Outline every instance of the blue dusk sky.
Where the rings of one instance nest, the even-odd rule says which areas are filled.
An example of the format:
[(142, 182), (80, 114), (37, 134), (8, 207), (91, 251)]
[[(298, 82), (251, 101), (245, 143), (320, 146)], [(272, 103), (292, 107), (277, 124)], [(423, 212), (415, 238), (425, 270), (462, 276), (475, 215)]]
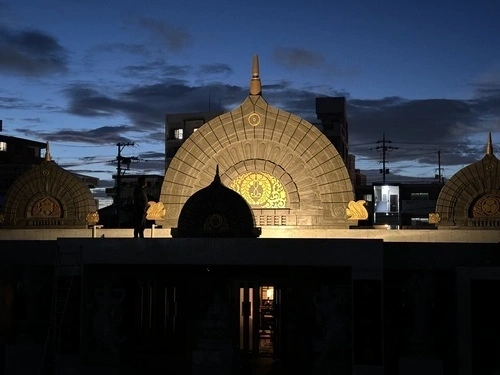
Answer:
[(448, 178), (461, 168), (483, 157), (488, 133), (492, 133), (494, 149), (498, 154), (500, 139), (500, 1), (391, 1), (269, 0), (261, 1), (217, 0), (149, 1), (112, 0), (0, 0), (0, 117), (3, 121), (3, 134), (50, 143), (51, 154), (56, 162), (69, 170), (97, 177), (107, 186), (116, 168), (117, 142), (135, 142), (134, 146), (124, 148), (122, 155), (140, 158), (126, 173), (164, 174), (164, 119), (166, 113), (196, 112), (218, 109), (229, 111), (239, 105), (248, 94), (253, 54), (258, 54), (264, 98), (272, 105), (294, 113), (313, 123), (318, 122), (315, 113), (315, 98), (322, 96), (346, 96), (350, 152), (356, 156), (356, 167), (368, 175), (380, 180), (381, 154), (377, 147), (384, 133), (395, 149), (387, 154), (390, 181), (406, 175), (419, 181), (437, 174), (439, 150), (444, 177)]

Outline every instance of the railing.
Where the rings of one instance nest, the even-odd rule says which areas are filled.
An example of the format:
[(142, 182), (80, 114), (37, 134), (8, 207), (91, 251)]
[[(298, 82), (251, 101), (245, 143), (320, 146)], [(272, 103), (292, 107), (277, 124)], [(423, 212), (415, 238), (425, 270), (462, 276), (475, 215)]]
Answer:
[(467, 221), (469, 226), (478, 227), (500, 227), (500, 217), (496, 217), (490, 218), (486, 217), (483, 217), (479, 218), (471, 218)]

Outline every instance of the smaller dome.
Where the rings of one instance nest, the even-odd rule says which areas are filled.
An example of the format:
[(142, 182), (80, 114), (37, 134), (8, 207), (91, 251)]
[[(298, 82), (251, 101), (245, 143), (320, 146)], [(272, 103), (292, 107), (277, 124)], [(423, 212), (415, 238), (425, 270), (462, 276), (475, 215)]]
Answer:
[(247, 238), (258, 237), (260, 234), (260, 228), (255, 228), (253, 215), (250, 207), (243, 197), (236, 192), (225, 186), (221, 182), (217, 167), (216, 174), (213, 182), (208, 186), (194, 193), (185, 203), (180, 213), (178, 223), (178, 228), (172, 228), (171, 232), (172, 237), (183, 238), (216, 237), (239, 238)]
[(439, 195), (436, 205), (436, 212), (438, 216), (438, 227), (454, 226), (468, 229), (472, 227), (497, 230), (500, 226), (500, 161), (493, 153), (493, 146), (490, 132), (488, 139), (485, 156), (480, 160), (461, 169), (446, 182)]

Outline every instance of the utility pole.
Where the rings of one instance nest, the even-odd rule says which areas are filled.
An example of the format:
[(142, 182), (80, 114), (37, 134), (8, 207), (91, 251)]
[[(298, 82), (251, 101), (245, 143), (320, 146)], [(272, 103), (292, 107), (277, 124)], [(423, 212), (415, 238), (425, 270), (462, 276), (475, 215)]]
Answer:
[(441, 167), (441, 152), (442, 151), (438, 150), (438, 174), (434, 177), (437, 178), (440, 184), (443, 184), (443, 180), (442, 171), (443, 169)]
[(386, 170), (386, 152), (398, 149), (398, 147), (389, 146), (386, 144), (389, 144), (393, 142), (390, 140), (386, 140), (385, 135), (385, 131), (383, 134), (383, 138), (382, 140), (378, 140), (377, 143), (382, 143), (382, 146), (377, 146), (376, 149), (378, 150), (382, 150), (383, 159), (382, 164), (383, 162), (383, 168), (379, 170), (381, 171), (379, 172), (383, 174), (383, 183), (387, 182), (386, 181), (386, 174), (390, 173), (388, 167)]
[(127, 165), (130, 165), (130, 160), (133, 158), (125, 158), (121, 156), (121, 153), (125, 147), (130, 146), (134, 146), (134, 143), (117, 143), (118, 150), (117, 159), (117, 172), (116, 187), (115, 204), (117, 209), (118, 223), (118, 228), (120, 228), (120, 219), (121, 197), (121, 175), (122, 171), (121, 164), (123, 160)]

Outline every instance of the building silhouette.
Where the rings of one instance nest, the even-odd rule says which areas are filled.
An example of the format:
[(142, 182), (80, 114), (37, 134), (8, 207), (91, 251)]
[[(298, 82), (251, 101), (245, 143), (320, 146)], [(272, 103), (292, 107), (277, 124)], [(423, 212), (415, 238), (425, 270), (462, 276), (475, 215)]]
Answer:
[[(0, 350), (4, 351), (4, 373), (94, 373), (253, 374), (297, 372), (311, 374), (470, 374), (495, 373), (499, 368), (496, 349), (500, 328), (495, 294), (500, 280), (499, 228), (500, 174), (490, 138), (484, 159), (460, 171), (444, 185), (430, 218), (439, 229), (379, 230), (357, 228), (371, 213), (356, 197), (346, 165), (332, 143), (317, 128), (297, 116), (270, 105), (263, 96), (258, 59), (254, 58), (249, 95), (239, 107), (205, 122), (178, 148), (167, 169), (159, 198), (166, 211), (158, 214), (154, 221), (163, 228), (148, 228), (145, 239), (133, 239), (131, 229), (106, 229), (89, 222), (89, 227), (44, 229), (0, 226)], [(67, 188), (65, 179), (55, 179), (60, 189), (39, 190), (65, 207), (67, 196), (56, 196)], [(27, 182), (18, 188), (26, 197), (30, 188)], [(381, 202), (391, 202), (391, 191)]]

